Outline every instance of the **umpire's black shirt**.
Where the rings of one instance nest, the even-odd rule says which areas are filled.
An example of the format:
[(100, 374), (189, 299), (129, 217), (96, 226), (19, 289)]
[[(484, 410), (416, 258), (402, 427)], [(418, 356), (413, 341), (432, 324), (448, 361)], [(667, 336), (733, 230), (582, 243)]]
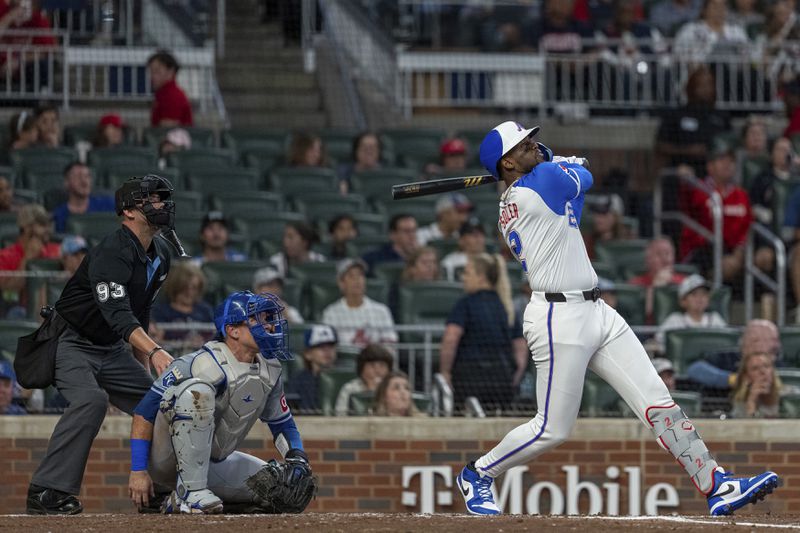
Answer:
[(150, 248), (146, 251), (134, 233), (124, 225), (115, 232), (107, 236), (96, 246), (91, 249), (65, 287), (55, 306), (58, 313), (82, 336), (95, 344), (110, 345), (122, 339), (127, 342), (131, 333), (138, 327), (148, 330), (150, 309), (158, 290), (166, 278), (170, 264), (169, 243), (159, 236), (153, 238)]

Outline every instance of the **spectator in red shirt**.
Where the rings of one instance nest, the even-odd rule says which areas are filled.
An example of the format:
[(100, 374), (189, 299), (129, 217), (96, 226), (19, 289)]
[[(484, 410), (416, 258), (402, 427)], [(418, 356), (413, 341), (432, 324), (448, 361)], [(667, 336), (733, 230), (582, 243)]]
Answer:
[[(29, 204), (20, 208), (17, 218), (17, 222), (19, 229), (19, 237), (16, 243), (0, 250), (0, 271), (12, 271), (25, 272), (29, 260), (44, 258), (59, 258), (61, 249), (57, 243), (50, 242), (50, 236), (52, 225), (50, 217), (42, 206), (34, 204)], [(25, 292), (26, 278), (14, 276), (5, 276), (0, 272), (0, 290), (13, 292), (18, 291), (17, 303), (24, 305), (26, 298)]]
[(669, 285), (677, 285), (681, 283), (685, 276), (674, 271), (675, 259), (675, 250), (672, 241), (665, 237), (657, 237), (648, 244), (645, 254), (645, 264), (647, 268), (646, 272), (629, 280), (630, 284), (646, 287), (646, 297), (645, 301), (646, 321), (650, 325), (653, 321), (653, 300), (654, 288)]
[[(706, 166), (708, 174), (705, 184), (719, 193), (722, 199), (723, 219), (723, 280), (732, 281), (741, 273), (744, 263), (744, 245), (748, 231), (753, 219), (750, 201), (746, 191), (732, 183), (736, 173), (734, 153), (729, 146), (718, 146), (710, 155)], [(697, 264), (707, 276), (713, 264), (712, 244), (695, 232), (684, 225), (681, 240), (681, 257), (683, 261)], [(714, 229), (709, 195), (705, 192), (695, 188), (688, 196), (688, 215), (710, 231)]]
[(791, 139), (794, 134), (800, 133), (800, 78), (795, 78), (783, 86), (783, 97), (785, 109), (789, 122), (783, 133), (783, 136)]
[(173, 55), (164, 50), (159, 50), (148, 59), (147, 65), (154, 93), (154, 99), (151, 111), (151, 125), (155, 127), (192, 126), (193, 122), (191, 105), (183, 90), (178, 86), (175, 79), (179, 68), (179, 64)]
[[(30, 44), (44, 46), (55, 46), (57, 42), (54, 36), (45, 30), (51, 30), (51, 25), (49, 21), (43, 14), (38, 0), (0, 0), (0, 43), (18, 45)], [(11, 61), (10, 71), (14, 80), (19, 80), (21, 60), (25, 61), (27, 85), (29, 89), (33, 89), (35, 63), (30, 53), (26, 61), (17, 52), (12, 54), (0, 54), (0, 63), (3, 67), (2, 72), (6, 75), (5, 63)], [(47, 85), (47, 58), (40, 58), (39, 79), (40, 86)], [(14, 31), (21, 30), (41, 30), (38, 35), (10, 34), (8, 30)]]

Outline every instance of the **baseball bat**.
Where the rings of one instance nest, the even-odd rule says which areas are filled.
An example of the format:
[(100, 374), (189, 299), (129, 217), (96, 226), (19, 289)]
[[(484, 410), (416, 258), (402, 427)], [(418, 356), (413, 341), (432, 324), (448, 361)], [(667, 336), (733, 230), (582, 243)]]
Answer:
[(442, 178), (396, 185), (392, 186), (392, 199), (397, 200), (411, 198), (464, 189), (491, 183), (497, 183), (498, 179), (490, 175), (477, 175), (460, 177)]

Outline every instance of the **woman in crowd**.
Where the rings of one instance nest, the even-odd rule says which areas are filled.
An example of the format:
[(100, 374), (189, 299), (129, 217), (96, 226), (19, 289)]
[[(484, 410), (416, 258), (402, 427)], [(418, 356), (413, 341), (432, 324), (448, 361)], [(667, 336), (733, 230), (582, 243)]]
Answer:
[(287, 160), (289, 166), (298, 167), (322, 167), (327, 166), (323, 145), (321, 138), (315, 134), (305, 133), (296, 133), (292, 137), (288, 151)]
[(167, 301), (159, 303), (153, 306), (151, 313), (152, 322), (151, 326), (158, 336), (166, 340), (180, 340), (187, 346), (199, 346), (211, 337), (210, 333), (202, 336), (197, 331), (185, 330), (170, 331), (166, 333), (161, 332), (158, 326), (169, 323), (213, 323), (213, 308), (203, 300), (206, 284), (205, 276), (200, 268), (188, 262), (178, 262), (172, 265), (169, 276), (164, 284), (164, 291)]
[(110, 147), (122, 145), (125, 141), (125, 125), (120, 115), (111, 113), (102, 116), (98, 123), (92, 143), (92, 147)]
[(522, 332), (521, 320), (517, 320), (513, 307), (510, 287), (504, 260), (499, 255), (479, 254), (470, 257), (462, 275), (462, 280), (466, 295), (456, 302), (446, 322), (446, 327), (440, 347), (440, 371), (453, 388), (456, 403), (463, 403), (466, 397), (475, 396), (485, 406), (492, 408), (507, 408), (515, 396), (517, 388), (528, 366), (529, 353)]
[(374, 414), (378, 416), (401, 416), (405, 417), (424, 416), (413, 403), (410, 384), (407, 376), (404, 372), (398, 371), (394, 371), (387, 374), (376, 390), (376, 394)]
[(353, 174), (369, 170), (381, 169), (382, 145), (378, 135), (373, 132), (367, 131), (358, 135), (354, 140), (351, 155), (351, 161), (342, 165), (339, 167), (340, 185), (340, 190), (343, 194), (347, 194), (351, 188), (351, 178)]
[(358, 229), (357, 224), (351, 215), (343, 214), (335, 217), (328, 223), (328, 229), (331, 245), (328, 257), (333, 260), (345, 259), (348, 255), (347, 244), (358, 236)]
[(312, 245), (318, 240), (314, 228), (305, 222), (297, 221), (287, 223), (285, 227), (282, 242), (282, 251), (277, 253), (270, 257), (270, 263), (282, 277), (288, 275), (291, 268), (309, 262), (321, 262), (326, 260), (325, 256), (311, 249)]
[(778, 416), (779, 412), (780, 397), (783, 392), (784, 387), (775, 371), (773, 355), (766, 353), (752, 352), (743, 355), (736, 380), (736, 387), (733, 392), (733, 408), (731, 414), (735, 417), (756, 417), (773, 418)]
[(12, 116), (9, 124), (10, 142), (9, 148), (12, 150), (26, 149), (36, 145), (39, 139), (39, 132), (35, 116), (31, 113), (27, 111), (22, 111)]

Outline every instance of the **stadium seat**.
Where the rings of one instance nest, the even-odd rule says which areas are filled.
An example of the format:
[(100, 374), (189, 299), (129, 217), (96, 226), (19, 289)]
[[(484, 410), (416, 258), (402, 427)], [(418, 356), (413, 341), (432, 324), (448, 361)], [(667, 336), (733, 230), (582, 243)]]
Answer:
[(600, 261), (593, 261), (592, 265), (598, 277), (605, 278), (612, 281), (618, 280), (618, 274), (617, 270), (615, 266), (606, 262)]
[(439, 261), (444, 257), (450, 253), (458, 250), (458, 239), (436, 239), (438, 240), (429, 241), (426, 245), (433, 248), (436, 250)]
[(674, 401), (691, 417), (700, 417), (702, 414), (702, 396), (699, 392), (691, 391), (669, 391)]
[(206, 299), (209, 303), (222, 301), (226, 295), (234, 291), (251, 290), (253, 274), (257, 270), (265, 266), (263, 262), (253, 261), (233, 262), (220, 261), (216, 262), (206, 262), (201, 266), (208, 279)]
[(335, 404), (339, 391), (345, 383), (355, 378), (356, 374), (352, 371), (335, 369), (330, 369), (321, 373), (319, 383), (318, 396), (323, 416), (333, 416), (335, 413)]
[(270, 213), (269, 217), (265, 217), (264, 212), (260, 210), (256, 212), (238, 212), (233, 214), (233, 229), (238, 233), (253, 241), (264, 239), (268, 239), (280, 243), (286, 223), (296, 221), (306, 221), (304, 215), (295, 212), (285, 211)]
[(88, 239), (100, 239), (119, 228), (120, 222), (115, 212), (98, 212), (96, 213), (76, 214), (72, 214), (67, 218), (66, 227), (66, 233), (71, 234), (80, 235)]
[(196, 212), (188, 212), (179, 211), (180, 207), (176, 207), (175, 228), (176, 232), (180, 238), (189, 241), (196, 238), (200, 232), (202, 220), (206, 213)]
[(325, 261), (323, 262), (310, 262), (292, 267), (290, 272), (290, 276), (297, 279), (312, 282), (316, 280), (327, 281), (336, 280), (336, 261)]
[[(326, 307), (342, 297), (335, 279), (326, 279), (314, 279), (307, 281), (308, 287), (307, 313), (309, 318), (313, 320), (320, 320), (323, 312)], [(367, 279), (366, 286), (366, 296), (374, 300), (386, 304), (388, 300), (389, 284), (381, 279)]]
[(372, 414), (375, 398), (374, 391), (365, 391), (351, 394), (348, 403), (348, 414), (352, 416), (364, 416)]
[(205, 204), (203, 195), (198, 192), (181, 189), (173, 191), (172, 198), (176, 204), (176, 216), (181, 216), (185, 213), (192, 213), (205, 211)]
[(6, 357), (10, 356), (9, 360), (13, 360), (13, 357), (16, 353), (16, 349), (18, 338), (32, 332), (38, 328), (39, 324), (37, 321), (4, 320), (0, 322), (0, 350)]
[(351, 194), (343, 196), (337, 192), (313, 193), (307, 195), (297, 196), (294, 200), (294, 205), (297, 211), (305, 214), (307, 218), (313, 222), (317, 221), (326, 223), (338, 215), (355, 213), (368, 211), (366, 200), (359, 194)]
[(184, 189), (178, 169), (168, 167), (161, 169), (155, 166), (132, 166), (124, 169), (115, 169), (109, 170), (105, 178), (104, 186), (109, 190), (115, 190), (124, 182), (133, 177), (140, 177), (149, 174), (153, 174), (169, 179), (175, 189)]
[(372, 274), (377, 278), (382, 279), (391, 284), (392, 283), (399, 282), (401, 275), (405, 267), (405, 262), (401, 261), (395, 262), (385, 262), (377, 264), (374, 268)]
[(794, 387), (800, 389), (800, 368), (776, 368), (776, 374), (784, 385), (789, 385)]
[(349, 213), (356, 223), (359, 235), (364, 236), (380, 236), (386, 238), (388, 230), (388, 222), (385, 216), (381, 214), (360, 212), (355, 213)]
[(707, 352), (713, 352), (729, 348), (736, 348), (740, 335), (739, 330), (726, 328), (690, 328), (686, 329), (673, 330), (666, 332), (665, 340), (666, 350), (666, 357), (671, 360), (677, 374), (684, 374), (691, 363)]
[(393, 201), (376, 205), (379, 211), (386, 214), (387, 219), (391, 219), (394, 215), (403, 214), (410, 215), (416, 219), (419, 226), (427, 225), (435, 221), (435, 208), (436, 196), (434, 196), (402, 200), (403, 201)]
[[(678, 289), (675, 285), (671, 286), (656, 287), (654, 290), (653, 303), (653, 308), (654, 320), (656, 324), (661, 324), (671, 312), (681, 312), (678, 296)], [(722, 286), (712, 291), (710, 296), (709, 311), (715, 311), (721, 314), (724, 319), (728, 322), (730, 314), (730, 304), (732, 296), (731, 288), (727, 286)]]
[(595, 244), (595, 250), (596, 260), (615, 265), (621, 280), (625, 274), (624, 270), (627, 265), (644, 265), (645, 251), (649, 241), (645, 239), (629, 239), (622, 240), (599, 242)]
[(269, 176), (269, 189), (283, 194), (289, 198), (295, 195), (302, 196), (308, 191), (321, 192), (338, 192), (338, 177), (333, 169), (312, 167), (282, 167), (272, 171)]
[[(199, 150), (206, 148), (214, 148), (216, 144), (213, 130), (208, 128), (192, 127), (188, 127), (180, 126), (190, 134), (192, 142), (192, 149)], [(167, 132), (176, 128), (172, 127), (149, 127), (144, 129), (143, 134), (143, 142), (145, 146), (158, 148), (165, 137)]]
[(291, 278), (284, 278), (283, 283), (283, 290), (282, 299), (288, 304), (298, 309), (303, 315), (304, 299), (304, 291), (305, 281)]
[(745, 158), (741, 163), (741, 185), (744, 189), (749, 191), (754, 180), (759, 174), (769, 167), (771, 163), (769, 155), (762, 155), (760, 156), (750, 156)]
[(348, 247), (352, 248), (355, 255), (359, 257), (364, 255), (366, 253), (381, 247), (389, 242), (388, 236), (387, 234), (379, 235), (367, 235), (361, 234), (348, 243)]
[(420, 177), (419, 172), (405, 168), (391, 167), (356, 173), (351, 178), (351, 187), (353, 192), (357, 192), (374, 201), (387, 202), (392, 201), (391, 191), (392, 186), (410, 182), (419, 181)]
[(772, 200), (772, 207), (773, 215), (772, 230), (780, 235), (784, 224), (786, 208), (789, 198), (795, 189), (800, 186), (800, 179), (791, 179), (789, 180), (775, 180), (773, 187), (774, 192)]
[(26, 262), (26, 270), (31, 272), (46, 273), (53, 275), (53, 277), (29, 277), (26, 281), (27, 294), (28, 298), (27, 307), (27, 317), (38, 317), (41, 306), (55, 303), (61, 292), (67, 280), (63, 271), (62, 263), (60, 259), (34, 259)]
[(26, 187), (43, 192), (54, 190), (64, 191), (64, 176), (62, 170), (47, 171), (43, 169), (34, 171), (32, 170), (25, 172), (25, 177)]
[(479, 152), (479, 148), (482, 141), (490, 130), (479, 129), (481, 130), (465, 130), (459, 131), (455, 136), (465, 141), (467, 145), (468, 164), (473, 165), (480, 165)]
[(217, 149), (206, 148), (200, 149), (184, 150), (172, 153), (166, 158), (169, 166), (178, 169), (184, 175), (196, 171), (225, 170), (235, 167), (235, 158), (231, 151), (223, 149)]
[(190, 190), (195, 191), (208, 195), (220, 192), (233, 191), (252, 191), (256, 189), (258, 180), (257, 173), (250, 169), (229, 168), (221, 169), (202, 169), (197, 168), (187, 172), (185, 183), (186, 187)]
[(645, 324), (645, 291), (644, 287), (626, 284), (615, 284), (615, 291), (617, 298), (617, 304), (616, 309), (623, 318), (631, 325), (640, 325)]
[(95, 176), (98, 183), (106, 184), (106, 178), (109, 173), (125, 173), (131, 168), (150, 168), (155, 169), (158, 165), (158, 159), (156, 154), (152, 149), (139, 147), (126, 146), (122, 147), (116, 147), (95, 149), (89, 152), (88, 163), (95, 171)]
[(780, 330), (780, 337), (782, 352), (782, 357), (784, 361), (794, 367), (800, 368), (800, 327), (782, 327)]
[(244, 160), (245, 154), (251, 151), (264, 154), (268, 153), (277, 158), (282, 158), (286, 152), (287, 144), (289, 135), (289, 131), (274, 129), (233, 129), (222, 132), (222, 147), (233, 150), (238, 156), (240, 161)]
[(265, 214), (283, 210), (285, 205), (285, 201), (282, 195), (273, 192), (246, 190), (247, 191), (227, 190), (214, 192), (209, 198), (209, 207), (215, 210), (219, 210), (232, 215), (238, 212), (257, 212), (260, 210)]
[[(78, 153), (73, 149), (64, 147), (60, 148), (45, 148), (37, 147), (20, 150), (13, 150), (9, 152), (12, 165), (17, 173), (25, 177), (28, 172), (53, 174), (58, 173), (62, 174), (68, 164), (78, 160)], [(36, 188), (29, 185), (26, 188)]]
[(413, 129), (389, 129), (381, 131), (382, 142), (392, 147), (396, 159), (406, 167), (420, 169), (427, 163), (439, 160), (439, 150), (441, 142), (446, 138), (446, 131), (435, 129), (425, 129), (415, 128)]
[(584, 396), (581, 402), (581, 408), (580, 412), (585, 416), (597, 417), (600, 416), (620, 416), (621, 413), (619, 404), (622, 400), (618, 393), (607, 383), (591, 371), (587, 371), (584, 386)]
[(322, 139), (324, 150), (327, 156), (340, 163), (344, 163), (351, 160), (352, 153), (352, 147), (354, 139), (358, 136), (358, 131), (337, 129), (329, 129), (320, 132), (320, 138)]
[(2, 212), (0, 215), (0, 236), (7, 236), (15, 238), (19, 235), (19, 228), (17, 224), (17, 212)]
[(259, 185), (263, 188), (268, 188), (269, 182), (269, 173), (274, 169), (279, 167), (283, 161), (283, 154), (279, 155), (266, 150), (249, 150), (242, 155), (240, 161), (247, 168), (251, 168), (257, 171), (261, 181)]
[(398, 315), (402, 324), (418, 324), (441, 323), (446, 319), (455, 304), (464, 294), (461, 283), (442, 282), (417, 282), (400, 285), (398, 292)]
[(76, 124), (64, 127), (63, 136), (64, 145), (75, 148), (78, 142), (85, 142), (92, 143), (93, 140), (97, 131), (97, 122), (91, 123)]
[(781, 416), (788, 418), (800, 418), (800, 394), (783, 395), (780, 399), (780, 405), (779, 412)]

